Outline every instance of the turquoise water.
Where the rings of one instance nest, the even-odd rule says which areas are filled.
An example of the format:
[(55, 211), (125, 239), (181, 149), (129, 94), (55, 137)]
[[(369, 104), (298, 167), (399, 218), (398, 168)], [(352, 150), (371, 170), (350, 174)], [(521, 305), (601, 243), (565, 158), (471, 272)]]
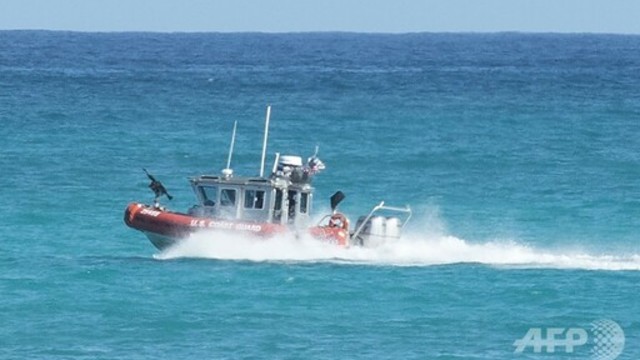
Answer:
[[(640, 260), (636, 229), (640, 220), (640, 74), (640, 37), (607, 35), (459, 34), (368, 35), (364, 34), (96, 34), (0, 31), (0, 166), (2, 253), (0, 260), (0, 359), (69, 359), (246, 358), (317, 359), (356, 358), (379, 359), (586, 359), (597, 345), (595, 336), (569, 354), (560, 346), (553, 353), (513, 350), (530, 328), (585, 328), (598, 319), (614, 320), (627, 338), (620, 359), (639, 358), (640, 306), (637, 300)], [(276, 152), (311, 155), (317, 144), (327, 169), (316, 178), (315, 212), (327, 211), (329, 195), (340, 189), (348, 196), (340, 208), (354, 218), (382, 200), (394, 205), (411, 204), (415, 215), (402, 240), (374, 249), (338, 249), (322, 244), (283, 238), (266, 243), (243, 238), (214, 242), (199, 236), (174, 249), (158, 253), (142, 234), (126, 227), (121, 219), (127, 202), (152, 200), (142, 166), (154, 173), (176, 198), (165, 205), (183, 211), (194, 203), (186, 176), (219, 172), (225, 165), (233, 120), (239, 121), (233, 168), (237, 174), (258, 174), (265, 105), (273, 105), (268, 165)]]

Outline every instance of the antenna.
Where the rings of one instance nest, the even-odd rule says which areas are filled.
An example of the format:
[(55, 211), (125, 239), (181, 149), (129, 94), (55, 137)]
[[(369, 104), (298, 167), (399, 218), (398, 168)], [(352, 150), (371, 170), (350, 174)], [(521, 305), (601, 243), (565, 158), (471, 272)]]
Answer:
[(259, 176), (263, 178), (264, 172), (265, 161), (266, 155), (267, 145), (268, 135), (270, 116), (271, 110), (271, 106), (269, 105), (268, 104), (267, 108), (265, 124), (265, 128), (263, 144), (261, 163), (260, 172)]
[(228, 158), (227, 162), (226, 169), (230, 169), (230, 166), (233, 152), (235, 143), (236, 131), (237, 125), (237, 121), (235, 121), (234, 124), (233, 128), (231, 141), (230, 145)]
[(281, 153), (277, 152), (275, 154), (275, 159), (272, 171), (272, 174), (275, 174), (277, 172), (277, 168), (280, 156), (280, 154)]

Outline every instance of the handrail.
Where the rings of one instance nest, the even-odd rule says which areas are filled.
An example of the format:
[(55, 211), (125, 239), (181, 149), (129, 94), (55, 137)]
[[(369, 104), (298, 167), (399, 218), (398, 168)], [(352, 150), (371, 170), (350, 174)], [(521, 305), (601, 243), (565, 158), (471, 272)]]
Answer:
[(318, 221), (317, 226), (320, 226), (323, 222), (325, 219), (329, 218), (334, 214), (328, 214), (324, 216)]

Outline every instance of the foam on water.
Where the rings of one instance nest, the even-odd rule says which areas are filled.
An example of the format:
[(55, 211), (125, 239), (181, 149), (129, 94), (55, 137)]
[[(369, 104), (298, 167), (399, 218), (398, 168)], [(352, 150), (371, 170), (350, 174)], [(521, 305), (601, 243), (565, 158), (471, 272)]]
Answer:
[(259, 261), (330, 262), (402, 266), (426, 266), (465, 263), (475, 263), (505, 267), (526, 268), (548, 268), (602, 270), (640, 270), (640, 255), (595, 254), (584, 251), (571, 251), (549, 250), (529, 246), (512, 240), (475, 243), (449, 235), (438, 235), (428, 236), (412, 233), (396, 241), (391, 241), (377, 247), (369, 248), (359, 247), (343, 248), (309, 238), (298, 238), (287, 236), (269, 239), (259, 239), (227, 234), (221, 235), (202, 233), (193, 236), (181, 243), (156, 255), (156, 259), (196, 258)]
[[(346, 248), (319, 241), (308, 236), (300, 236), (296, 237), (292, 234), (268, 239), (263, 239), (231, 233), (198, 233), (173, 247), (155, 255), (155, 259), (202, 258), (230, 260), (304, 262), (324, 262), (400, 266), (426, 266), (470, 263), (483, 264), (505, 268), (538, 268), (604, 270), (618, 271), (623, 270), (640, 270), (640, 254), (598, 253), (586, 249), (546, 248), (530, 245), (514, 239), (499, 239), (481, 242), (468, 240), (451, 235), (437, 205), (422, 206), (421, 214), (411, 222), (418, 225), (406, 230), (400, 239), (390, 240), (377, 247), (355, 247)], [(329, 209), (320, 209), (311, 223), (318, 223), (324, 214), (328, 213)]]

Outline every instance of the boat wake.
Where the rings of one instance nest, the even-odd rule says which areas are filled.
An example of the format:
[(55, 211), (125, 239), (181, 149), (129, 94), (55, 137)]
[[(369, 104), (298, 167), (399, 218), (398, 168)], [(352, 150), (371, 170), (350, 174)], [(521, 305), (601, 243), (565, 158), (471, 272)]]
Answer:
[(362, 248), (358, 247), (344, 248), (311, 239), (298, 239), (291, 237), (282, 237), (265, 240), (241, 237), (234, 234), (215, 240), (205, 234), (198, 234), (174, 247), (155, 255), (155, 259), (200, 258), (231, 260), (289, 262), (324, 262), (400, 266), (427, 266), (471, 263), (510, 268), (538, 268), (604, 270), (640, 270), (640, 254), (622, 255), (596, 254), (579, 251), (547, 251), (512, 241), (494, 241), (475, 244), (453, 236), (410, 234), (396, 241), (386, 243), (374, 248)]

